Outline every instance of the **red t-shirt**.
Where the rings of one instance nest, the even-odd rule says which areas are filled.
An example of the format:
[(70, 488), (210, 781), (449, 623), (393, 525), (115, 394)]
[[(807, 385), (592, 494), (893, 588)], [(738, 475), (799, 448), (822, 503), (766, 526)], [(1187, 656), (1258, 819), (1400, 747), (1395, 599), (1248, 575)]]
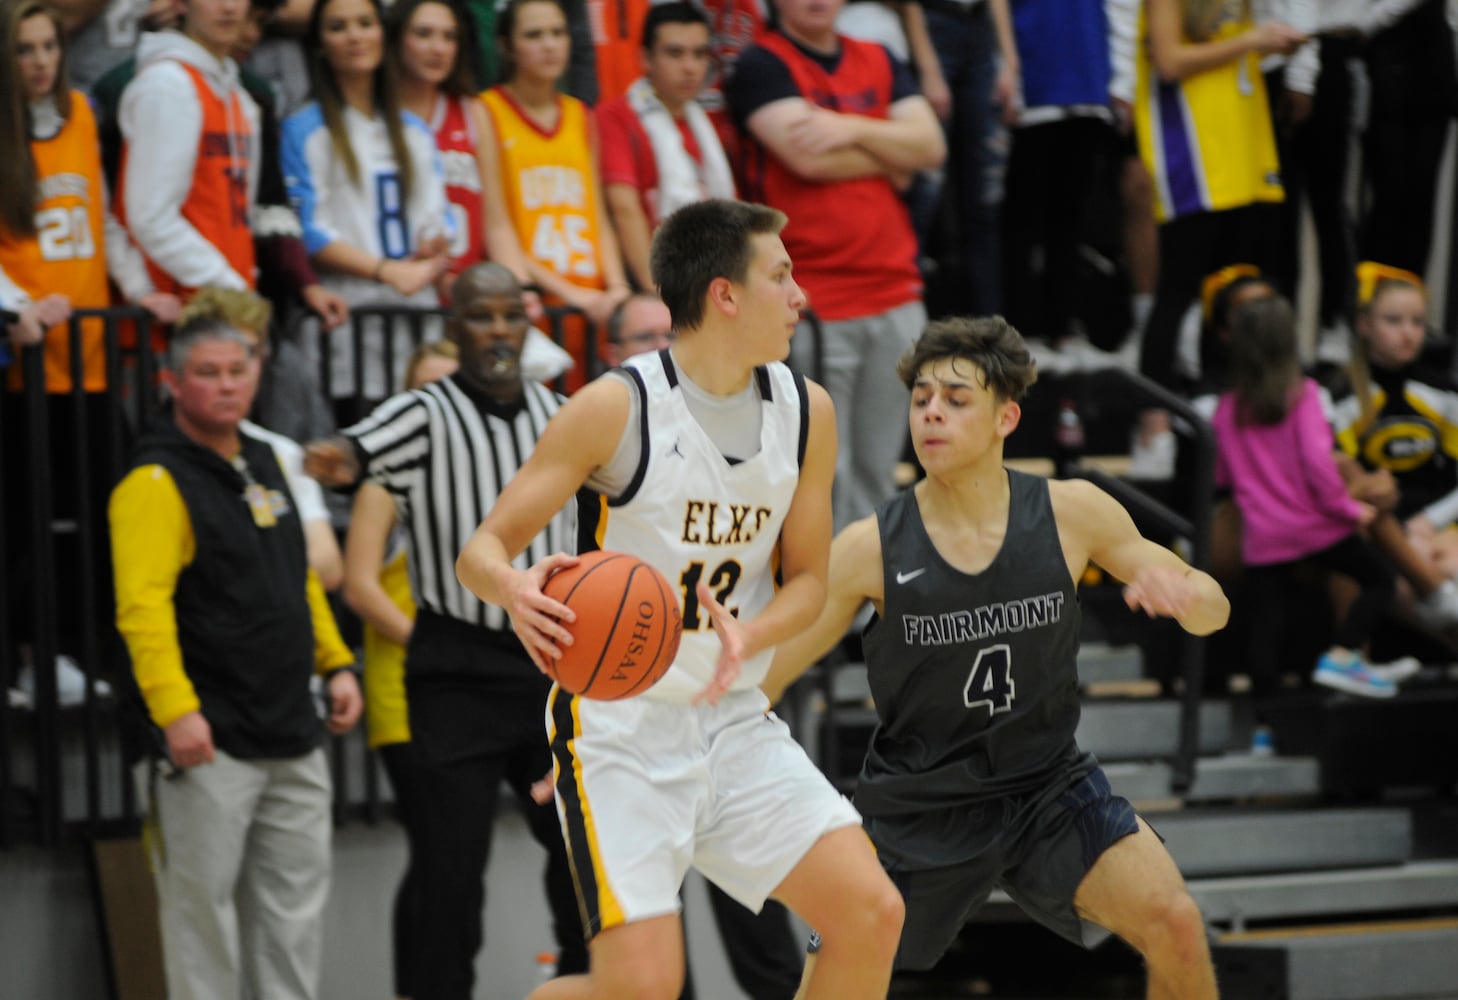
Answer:
[[(658, 210), (658, 171), (651, 141), (625, 95), (599, 105), (596, 111), (600, 140), (600, 166), (604, 187), (615, 184), (630, 185), (638, 190), (645, 215), (651, 228), (656, 228), (660, 222)], [(681, 117), (676, 120), (686, 151), (693, 160), (701, 165), (703, 161), (701, 150), (686, 119)]]

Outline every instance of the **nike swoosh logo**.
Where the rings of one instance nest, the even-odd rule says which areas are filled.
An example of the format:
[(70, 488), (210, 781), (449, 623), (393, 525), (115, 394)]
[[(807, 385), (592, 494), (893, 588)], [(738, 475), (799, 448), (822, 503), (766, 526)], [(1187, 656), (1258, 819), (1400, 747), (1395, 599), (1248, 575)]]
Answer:
[(897, 584), (904, 584), (922, 575), (926, 572), (926, 568), (921, 568), (905, 573), (899, 571), (896, 575), (896, 580)]

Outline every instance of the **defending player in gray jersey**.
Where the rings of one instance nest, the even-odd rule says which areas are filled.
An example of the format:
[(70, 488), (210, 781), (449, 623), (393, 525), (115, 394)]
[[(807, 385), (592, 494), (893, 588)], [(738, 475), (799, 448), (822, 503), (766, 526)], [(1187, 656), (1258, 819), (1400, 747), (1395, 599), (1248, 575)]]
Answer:
[(832, 546), (828, 601), (815, 626), (778, 648), (765, 686), (771, 700), (843, 637), (866, 601), (877, 613), (864, 632), (864, 651), (879, 721), (861, 773), (856, 801), (883, 864), (906, 899), (906, 916), (896, 968), (931, 968), (994, 887), (1002, 888), (1032, 917), (1072, 941), (1091, 945), (1101, 927), (1129, 941), (1148, 963), (1148, 997), (1208, 1000), (1218, 995), (1202, 919), (1162, 841), (1122, 798), (1113, 795), (1101, 768), (1073, 739), (1079, 716), (1076, 663), (1079, 617), (1074, 583), (1092, 562), (1123, 583), (1129, 608), (1175, 619), (1192, 634), (1205, 635), (1226, 625), (1230, 605), (1216, 581), (1140, 535), (1128, 513), (1111, 496), (1085, 481), (1046, 481), (1003, 468), (1003, 442), (1020, 422), (1020, 399), (1037, 376), (1022, 337), (999, 317), (932, 322), (898, 370), (912, 392), (910, 434), (927, 478), (840, 533)]

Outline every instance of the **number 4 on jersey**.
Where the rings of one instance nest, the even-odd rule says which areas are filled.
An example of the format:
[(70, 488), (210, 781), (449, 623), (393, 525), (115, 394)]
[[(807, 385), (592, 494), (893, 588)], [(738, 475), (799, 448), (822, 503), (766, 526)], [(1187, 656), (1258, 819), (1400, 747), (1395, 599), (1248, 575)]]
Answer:
[(969, 709), (985, 705), (992, 715), (1011, 710), (1015, 686), (1010, 674), (1010, 647), (1004, 643), (980, 650), (973, 665), (964, 689), (964, 703)]

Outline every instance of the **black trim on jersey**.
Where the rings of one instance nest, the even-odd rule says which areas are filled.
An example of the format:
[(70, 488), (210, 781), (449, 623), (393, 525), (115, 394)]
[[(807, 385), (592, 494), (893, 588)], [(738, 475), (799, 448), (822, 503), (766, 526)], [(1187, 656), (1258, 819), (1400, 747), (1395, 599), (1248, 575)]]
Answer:
[(599, 527), (607, 516), (607, 498), (596, 491), (584, 486), (577, 493), (578, 514), (577, 555), (600, 550), (597, 538)]
[(756, 380), (762, 400), (770, 403), (774, 402), (771, 379), (768, 370), (765, 366), (759, 366), (754, 369), (754, 376)]
[(585, 820), (585, 811), (577, 781), (577, 764), (573, 748), (576, 731), (573, 708), (577, 697), (560, 688), (555, 688), (549, 697), (549, 708), (554, 728), (551, 750), (557, 766), (556, 791), (560, 799), (564, 816), (564, 837), (585, 934), (589, 939), (602, 929), (601, 908), (589, 834)]
[[(610, 506), (620, 506), (632, 500), (640, 488), (646, 476), (650, 454), (650, 430), (648, 410), (648, 397), (646, 385), (641, 374), (630, 366), (617, 369), (630, 376), (639, 398), (639, 430), (640, 442), (638, 463), (632, 479), (619, 496), (608, 501)], [(672, 367), (668, 361), (668, 352), (667, 348), (659, 353), (672, 382), (676, 385), (676, 380), (672, 378)]]
[(659, 350), (658, 355), (663, 366), (666, 377), (670, 388), (676, 388), (678, 385), (678, 378), (676, 370), (671, 360), (669, 347)]
[(797, 371), (791, 371), (799, 402), (800, 414), (800, 424), (797, 448), (797, 465), (802, 469), (807, 449), (809, 428), (810, 413), (806, 380), (803, 374)]

